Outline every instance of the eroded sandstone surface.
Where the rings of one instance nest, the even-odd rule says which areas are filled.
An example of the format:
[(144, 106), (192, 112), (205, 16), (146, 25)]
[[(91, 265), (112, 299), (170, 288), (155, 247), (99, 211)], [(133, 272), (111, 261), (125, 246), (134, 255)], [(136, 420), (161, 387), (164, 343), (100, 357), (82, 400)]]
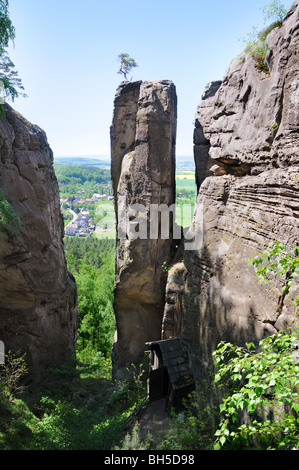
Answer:
[[(117, 324), (117, 340), (115, 344), (115, 362), (119, 368), (142, 359), (146, 341), (160, 340), (164, 305), (164, 294), (166, 277), (161, 266), (172, 257), (173, 249), (172, 228), (169, 229), (167, 239), (162, 239), (159, 229), (156, 236), (150, 235), (150, 211), (153, 204), (171, 206), (175, 201), (175, 155), (177, 104), (176, 90), (172, 82), (163, 80), (141, 82), (123, 82), (116, 92), (113, 122), (111, 129), (111, 171), (114, 193), (118, 232), (116, 263), (115, 301), (114, 305)], [(146, 233), (141, 234), (144, 228)]]
[(61, 213), (58, 185), (53, 166), (53, 155), (48, 143), (46, 135), (39, 127), (30, 123), (9, 106), (5, 105), (5, 116), (0, 121), (0, 185), (5, 197), (21, 221), (20, 231), (11, 231), (9, 227), (0, 232), (0, 338), (4, 342), (6, 351), (11, 350), (15, 353), (26, 354), (26, 360), (31, 370), (31, 381), (35, 386), (50, 375), (50, 368), (59, 367), (69, 354), (75, 354), (75, 347), (77, 324), (77, 297), (75, 281), (67, 271), (63, 245), (64, 225)]

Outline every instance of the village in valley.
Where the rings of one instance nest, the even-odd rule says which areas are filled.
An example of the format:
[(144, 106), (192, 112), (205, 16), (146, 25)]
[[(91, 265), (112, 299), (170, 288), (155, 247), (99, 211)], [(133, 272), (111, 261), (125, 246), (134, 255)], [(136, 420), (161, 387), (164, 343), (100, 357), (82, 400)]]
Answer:
[[(98, 233), (106, 231), (110, 231), (114, 229), (114, 222), (109, 224), (103, 220), (107, 211), (103, 210), (101, 214), (100, 210), (102, 207), (101, 202), (111, 201), (113, 205), (113, 198), (111, 195), (94, 193), (91, 198), (85, 198), (83, 197), (77, 198), (72, 201), (72, 207), (79, 207), (79, 213), (77, 213), (72, 209), (70, 207), (66, 209), (72, 216), (72, 220), (65, 226), (65, 235), (69, 236), (86, 237), (90, 237)], [(87, 210), (85, 206), (90, 206), (90, 204), (94, 204), (94, 210)], [(61, 204), (66, 204), (70, 201), (67, 199), (60, 199)], [(96, 217), (95, 214), (101, 215), (101, 219), (96, 223), (99, 217)], [(67, 220), (66, 214), (63, 219)], [(86, 191), (83, 187), (82, 192)]]

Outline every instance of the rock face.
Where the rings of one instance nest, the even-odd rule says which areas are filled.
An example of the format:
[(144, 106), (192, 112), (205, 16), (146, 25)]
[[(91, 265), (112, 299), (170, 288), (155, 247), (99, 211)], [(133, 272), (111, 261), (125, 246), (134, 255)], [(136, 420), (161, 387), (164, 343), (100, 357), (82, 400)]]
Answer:
[(299, 40), (298, 25), (299, 20), (298, 1), (295, 0), (282, 26), (276, 28), (267, 36), (267, 42), (271, 50), (270, 73), (266, 74), (258, 70), (255, 66), (255, 59), (245, 53), (233, 60), (228, 69), (222, 82), (213, 82), (209, 88), (213, 93), (206, 91), (198, 108), (194, 141), (196, 146), (209, 146), (209, 153), (208, 170), (205, 174), (201, 171), (202, 176), (228, 174), (240, 176), (259, 174), (263, 171), (274, 168), (283, 168), (298, 163), (298, 122), (299, 118), (298, 47)]
[[(299, 79), (298, 72), (299, 30), (299, 0), (292, 5), (282, 25), (273, 29), (267, 38), (270, 50), (266, 58), (269, 74), (257, 69), (255, 59), (245, 53), (231, 63), (223, 80), (210, 83), (204, 92), (198, 109), (194, 134), (194, 152), (198, 193), (192, 225), (175, 255), (173, 241), (136, 239), (127, 235), (130, 221), (136, 224), (136, 215), (131, 205), (139, 202), (147, 208), (139, 213), (138, 228), (147, 224), (150, 204), (172, 204), (174, 200), (174, 174), (175, 98), (173, 85), (169, 82), (123, 83), (117, 92), (112, 130), (112, 174), (118, 223), (125, 236), (118, 241), (116, 269), (115, 306), (118, 330), (116, 358), (119, 364), (134, 362), (142, 356), (145, 342), (179, 336), (182, 345), (188, 351), (191, 368), (198, 383), (207, 378), (212, 366), (212, 354), (220, 340), (242, 344), (260, 339), (287, 327), (297, 328), (299, 317), (294, 300), (299, 294), (298, 282), (294, 283), (289, 294), (281, 305), (281, 284), (277, 278), (266, 285), (258, 285), (255, 270), (248, 261), (267, 247), (270, 241), (279, 241), (291, 248), (299, 244), (299, 149), (298, 142), (299, 120)], [(165, 261), (173, 265), (165, 283), (160, 266)], [(195, 246), (189, 243), (192, 232), (196, 238)]]
[[(171, 259), (174, 245), (171, 222), (165, 238), (161, 237), (161, 213), (150, 213), (153, 208), (163, 205), (166, 209), (175, 203), (175, 154), (177, 107), (176, 89), (171, 81), (156, 81), (142, 82), (123, 82), (116, 92), (113, 122), (111, 129), (111, 171), (114, 194), (118, 233), (116, 263), (115, 301), (114, 306), (117, 324), (117, 341), (115, 345), (115, 360), (118, 368), (137, 361), (142, 357), (147, 341), (161, 339), (161, 330), (164, 305), (164, 293), (166, 278), (163, 272), (162, 265)], [(157, 231), (151, 232), (155, 224), (149, 223), (156, 214)]]
[(0, 120), (0, 186), (6, 199), (10, 204), (21, 221), (20, 232), (12, 233), (8, 227), (0, 232), (0, 336), (5, 345), (5, 350), (19, 351), (26, 354), (26, 360), (31, 370), (30, 379), (35, 386), (49, 376), (49, 368), (55, 368), (62, 364), (68, 354), (75, 354), (75, 347), (77, 323), (77, 298), (75, 281), (67, 271), (63, 245), (64, 227), (60, 207), (58, 184), (53, 167), (53, 156), (45, 134), (39, 127), (31, 124), (9, 106), (5, 105), (5, 117)]
[(299, 294), (296, 283), (285, 302), (281, 314), (277, 310), (278, 300), (281, 294), (279, 284), (274, 281), (265, 286), (258, 285), (254, 268), (248, 264), (248, 259), (259, 253), (272, 241), (278, 240), (292, 248), (299, 242), (299, 209), (298, 200), (299, 178), (299, 149), (298, 142), (299, 120), (299, 77), (298, 62), (299, 40), (299, 2), (295, 1), (281, 27), (276, 28), (269, 34), (267, 41), (271, 50), (270, 73), (266, 74), (256, 69), (254, 59), (246, 55), (232, 61), (222, 82), (214, 84), (210, 93), (208, 88), (198, 108), (194, 136), (194, 147), (198, 187), (197, 210), (192, 224), (201, 221), (203, 225), (202, 245), (197, 250), (185, 252), (184, 262), (188, 273), (182, 303), (184, 310), (182, 335), (188, 347), (195, 376), (199, 382), (211, 363), (211, 354), (220, 340), (242, 343), (259, 339), (288, 326), (297, 327), (299, 318), (294, 303), (294, 296)]

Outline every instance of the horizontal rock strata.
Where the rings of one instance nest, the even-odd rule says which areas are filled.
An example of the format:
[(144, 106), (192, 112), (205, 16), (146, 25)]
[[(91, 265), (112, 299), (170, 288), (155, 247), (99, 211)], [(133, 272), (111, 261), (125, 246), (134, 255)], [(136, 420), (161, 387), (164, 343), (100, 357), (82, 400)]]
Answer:
[(192, 230), (196, 232), (198, 225), (203, 227), (202, 243), (197, 250), (185, 251), (184, 262), (188, 272), (182, 302), (183, 308), (183, 338), (189, 350), (196, 379), (200, 381), (212, 363), (212, 353), (220, 340), (232, 341), (242, 345), (246, 341), (254, 341), (285, 328), (298, 326), (298, 313), (293, 299), (299, 295), (297, 279), (283, 304), (282, 312), (277, 309), (281, 295), (281, 285), (276, 278), (267, 285), (258, 285), (255, 270), (248, 262), (250, 258), (265, 249), (270, 241), (278, 240), (292, 249), (299, 242), (299, 147), (298, 142), (299, 120), (299, 76), (298, 61), (299, 39), (299, 2), (295, 1), (282, 25), (274, 29), (266, 38), (272, 55), (268, 74), (257, 69), (254, 59), (245, 53), (232, 61), (223, 80), (209, 85), (197, 110), (194, 146), (198, 195)]

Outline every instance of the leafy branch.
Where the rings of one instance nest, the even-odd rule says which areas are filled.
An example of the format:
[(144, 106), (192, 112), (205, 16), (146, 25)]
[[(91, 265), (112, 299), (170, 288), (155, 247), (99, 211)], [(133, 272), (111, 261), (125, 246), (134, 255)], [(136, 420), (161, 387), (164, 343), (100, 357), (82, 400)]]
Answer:
[[(216, 439), (213, 447), (217, 450), (223, 447), (230, 448), (235, 445), (256, 446), (269, 449), (278, 448), (282, 449), (298, 448), (299, 438), (298, 416), (299, 412), (299, 365), (297, 349), (299, 348), (299, 328), (293, 333), (289, 331), (281, 331), (276, 334), (260, 341), (257, 347), (254, 343), (248, 343), (242, 347), (236, 346), (230, 343), (221, 342), (213, 354), (217, 370), (215, 377), (215, 384), (228, 378), (236, 385), (227, 395), (220, 406), (220, 412), (222, 416), (218, 429), (215, 434)], [(259, 283), (267, 283), (276, 276), (281, 280), (281, 294), (278, 304), (278, 312), (281, 313), (284, 300), (299, 273), (299, 246), (290, 249), (278, 241), (270, 243), (265, 251), (250, 259), (249, 263), (255, 267)], [(245, 412), (251, 418), (241, 425), (237, 424)], [(294, 302), (299, 303), (297, 298)]]
[(9, 4), (8, 0), (0, 0), (0, 90), (1, 94), (0, 99), (0, 118), (4, 116), (5, 111), (3, 106), (5, 98), (10, 98), (13, 102), (19, 95), (26, 96), (23, 92), (24, 88), (13, 63), (9, 57), (7, 51), (10, 41), (14, 43), (15, 37), (15, 29), (9, 16)]
[(0, 372), (0, 376), (2, 383), (6, 385), (8, 395), (10, 396), (18, 394), (23, 393), (26, 387), (22, 381), (23, 377), (28, 373), (28, 369), (27, 364), (25, 360), (26, 354), (20, 355), (20, 353), (15, 354), (9, 350), (5, 358), (5, 364), (1, 365)]

